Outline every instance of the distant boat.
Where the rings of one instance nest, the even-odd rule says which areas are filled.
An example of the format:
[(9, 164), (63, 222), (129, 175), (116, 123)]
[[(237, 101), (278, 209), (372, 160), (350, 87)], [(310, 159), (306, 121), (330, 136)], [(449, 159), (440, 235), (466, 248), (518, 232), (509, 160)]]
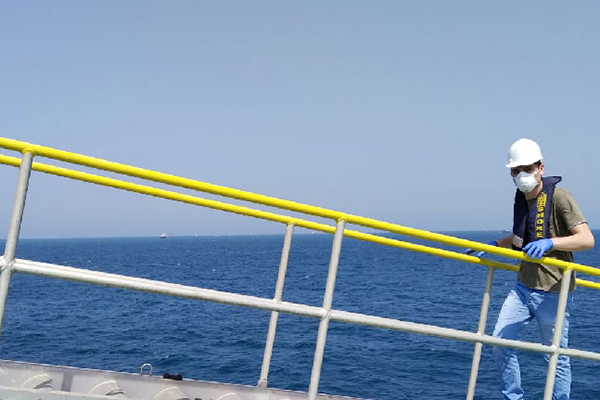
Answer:
[(161, 239), (164, 239), (169, 237), (166, 233), (162, 233), (160, 236)]

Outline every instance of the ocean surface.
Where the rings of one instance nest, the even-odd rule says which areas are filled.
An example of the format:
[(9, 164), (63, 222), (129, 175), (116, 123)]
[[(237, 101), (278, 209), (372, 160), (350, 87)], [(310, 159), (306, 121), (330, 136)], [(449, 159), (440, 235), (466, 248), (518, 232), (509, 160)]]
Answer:
[[(186, 378), (254, 385), (258, 382), (270, 312), (16, 274), (12, 278), (0, 346), (0, 358), (14, 360), (131, 372), (138, 372), (143, 363), (152, 363), (155, 376), (164, 372), (181, 373)], [(269, 298), (273, 298), (283, 236), (261, 236), (69, 239), (20, 240), (16, 257)], [(487, 268), (344, 238), (333, 308), (476, 332)], [(471, 343), (331, 322), (329, 331), (319, 392), (373, 399), (460, 399), (465, 397), (473, 348)], [(268, 386), (303, 391), (308, 389), (318, 324), (314, 319), (281, 314), (279, 321)], [(321, 234), (296, 234), (293, 239), (283, 300), (321, 306), (333, 236)], [(600, 351), (600, 292), (580, 287), (575, 293), (575, 309), (571, 324), (570, 347)], [(599, 362), (573, 359), (572, 399), (600, 399)], [(546, 368), (542, 354), (521, 352), (522, 375), (527, 398), (542, 399)], [(499, 399), (498, 383), (489, 345), (484, 347), (476, 394), (476, 399)], [(495, 275), (491, 307), (486, 332), (491, 332), (503, 300), (517, 278), (513, 272), (499, 271)], [(576, 262), (600, 267), (599, 248), (576, 255)], [(502, 234), (501, 232), (458, 232), (453, 235), (484, 242)], [(535, 321), (525, 329), (522, 339), (537, 341), (537, 326)]]

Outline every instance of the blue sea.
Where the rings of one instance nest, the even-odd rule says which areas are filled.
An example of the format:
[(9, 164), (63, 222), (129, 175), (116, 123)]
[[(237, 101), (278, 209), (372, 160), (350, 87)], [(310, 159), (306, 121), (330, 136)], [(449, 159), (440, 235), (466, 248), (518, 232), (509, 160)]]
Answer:
[[(183, 374), (184, 378), (254, 385), (258, 382), (270, 312), (16, 274), (12, 278), (0, 346), (0, 358), (14, 360), (131, 372), (138, 372), (143, 363), (152, 363), (155, 375), (166, 372)], [(263, 236), (59, 239), (20, 240), (16, 257), (269, 298), (273, 297), (284, 235)], [(487, 268), (344, 238), (333, 308), (458, 329), (476, 331)], [(375, 399), (460, 399), (465, 397), (473, 348), (471, 343), (337, 323), (330, 324), (319, 392)], [(307, 391), (319, 322), (314, 319), (281, 314), (279, 321), (268, 386)], [(293, 239), (283, 300), (321, 306), (333, 237), (323, 234), (296, 234)], [(600, 351), (600, 292), (580, 287), (575, 293), (575, 309), (571, 324), (570, 347)], [(573, 399), (600, 399), (598, 380), (600, 365), (596, 362), (573, 359)], [(521, 352), (522, 377), (528, 399), (542, 399), (546, 368), (542, 354)], [(489, 346), (484, 346), (476, 394), (476, 399), (499, 399), (498, 384)], [(500, 308), (517, 275), (499, 270), (495, 276), (487, 333), (491, 332)], [(590, 265), (600, 265), (600, 251), (596, 249), (578, 254), (575, 261)], [(457, 232), (452, 235), (484, 242), (502, 233), (492, 232)], [(537, 327), (535, 321), (526, 328), (522, 338), (537, 342)]]

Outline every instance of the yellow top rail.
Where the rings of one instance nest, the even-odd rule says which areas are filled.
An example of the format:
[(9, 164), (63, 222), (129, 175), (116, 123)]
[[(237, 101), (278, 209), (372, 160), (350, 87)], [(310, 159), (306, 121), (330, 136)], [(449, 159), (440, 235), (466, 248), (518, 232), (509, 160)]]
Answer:
[[(564, 269), (569, 269), (591, 275), (600, 276), (600, 270), (590, 266), (544, 257), (539, 260), (532, 260), (520, 252), (449, 236), (335, 211), (207, 183), (100, 159), (6, 138), (0, 138), (0, 147), (24, 153), (30, 152), (34, 155), (166, 184), (288, 210), (335, 220), (344, 220), (348, 223), (460, 247), (473, 249), (520, 260), (542, 263)], [(211, 208), (298, 226), (329, 233), (334, 233), (334, 227), (268, 212), (177, 193), (40, 163), (34, 162), (31, 169), (42, 172), (97, 184)], [(484, 259), (464, 254), (415, 244), (345, 229), (345, 235), (349, 237), (477, 264), (518, 271), (517, 266)], [(0, 163), (19, 167), (21, 159), (0, 155)], [(582, 286), (600, 289), (600, 284), (577, 279), (577, 283)]]

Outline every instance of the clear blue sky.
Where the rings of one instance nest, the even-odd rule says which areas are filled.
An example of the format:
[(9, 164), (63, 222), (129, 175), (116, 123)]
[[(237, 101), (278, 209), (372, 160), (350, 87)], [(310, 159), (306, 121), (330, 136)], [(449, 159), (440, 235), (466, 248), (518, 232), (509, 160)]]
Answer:
[[(435, 231), (510, 228), (514, 186), (504, 165), (508, 146), (519, 137), (531, 137), (541, 144), (549, 174), (563, 174), (563, 186), (574, 193), (593, 229), (600, 220), (598, 174), (600, 99), (600, 6), (597, 2), (359, 1), (0, 1), (0, 136), (17, 139), (223, 185)], [(281, 233), (284, 226), (37, 174), (33, 177), (22, 231), (23, 237), (56, 237), (150, 235)], [(0, 179), (5, 194), (0, 201), (0, 235), (6, 235), (17, 170), (0, 165)]]

